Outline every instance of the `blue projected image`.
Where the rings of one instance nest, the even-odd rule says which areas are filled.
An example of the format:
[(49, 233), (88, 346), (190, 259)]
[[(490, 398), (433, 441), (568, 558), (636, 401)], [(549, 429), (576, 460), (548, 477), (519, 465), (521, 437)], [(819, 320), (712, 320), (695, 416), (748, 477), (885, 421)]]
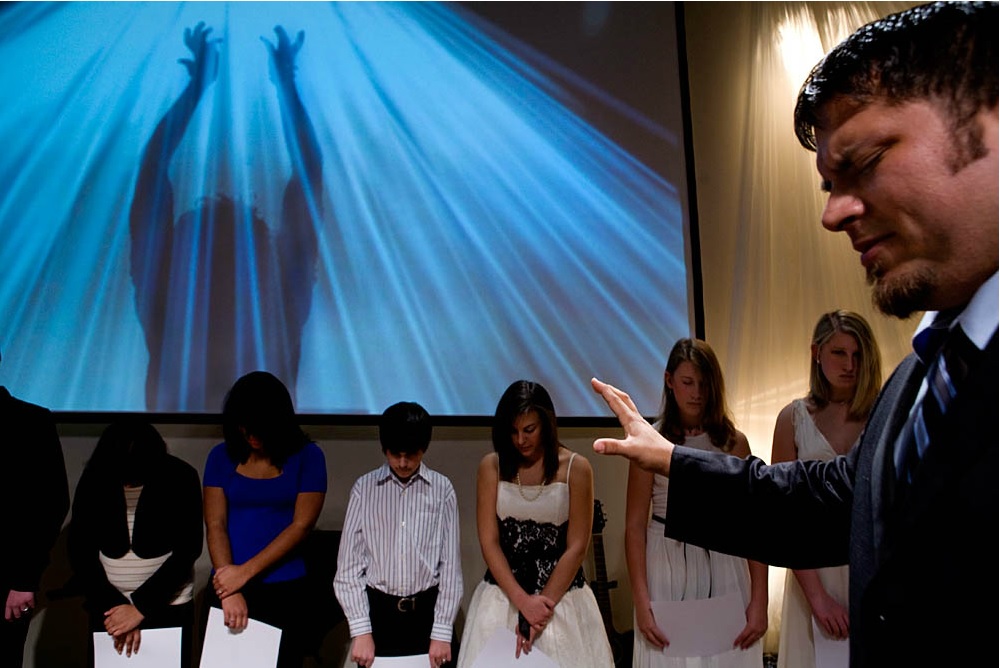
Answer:
[(508, 383), (523, 377), (547, 386), (561, 416), (605, 416), (606, 408), (586, 382), (594, 375), (629, 386), (642, 412), (656, 412), (666, 352), (677, 338), (692, 334), (686, 249), (687, 203), (674, 19), (671, 3), (330, 3), (308, 2), (128, 3), (7, 3), (0, 8), (0, 87), (6, 94), (0, 117), (0, 263), (6, 275), (0, 289), (0, 382), (22, 397), (60, 411), (216, 413), (231, 382), (248, 371), (266, 368), (287, 383), (301, 413), (375, 415), (397, 400), (419, 400), (433, 415), (488, 416)]

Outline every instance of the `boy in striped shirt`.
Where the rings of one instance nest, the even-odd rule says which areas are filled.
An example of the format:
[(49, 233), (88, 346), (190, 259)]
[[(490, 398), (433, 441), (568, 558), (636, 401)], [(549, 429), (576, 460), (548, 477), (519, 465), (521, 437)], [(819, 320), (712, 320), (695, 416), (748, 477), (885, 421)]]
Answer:
[(376, 656), (384, 657), (428, 654), (430, 668), (437, 668), (451, 661), (452, 627), (463, 593), (460, 558), (457, 501), (451, 481), (421, 462), (431, 440), (432, 429), (428, 413), (418, 403), (402, 402), (386, 408), (379, 422), (379, 437), (386, 463), (359, 478), (352, 488), (339, 549), (337, 571), (334, 581), (335, 593), (347, 617), (352, 638), (351, 657), (360, 667), (370, 668)]

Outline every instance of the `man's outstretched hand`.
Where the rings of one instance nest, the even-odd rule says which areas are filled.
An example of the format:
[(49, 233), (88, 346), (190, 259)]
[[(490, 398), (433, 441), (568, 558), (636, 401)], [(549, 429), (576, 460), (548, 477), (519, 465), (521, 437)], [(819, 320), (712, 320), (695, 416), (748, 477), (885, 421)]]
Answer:
[(591, 381), (592, 389), (603, 397), (625, 430), (625, 439), (600, 438), (594, 441), (594, 452), (607, 455), (620, 455), (634, 462), (643, 469), (668, 476), (674, 445), (661, 436), (642, 416), (627, 393), (593, 377)]

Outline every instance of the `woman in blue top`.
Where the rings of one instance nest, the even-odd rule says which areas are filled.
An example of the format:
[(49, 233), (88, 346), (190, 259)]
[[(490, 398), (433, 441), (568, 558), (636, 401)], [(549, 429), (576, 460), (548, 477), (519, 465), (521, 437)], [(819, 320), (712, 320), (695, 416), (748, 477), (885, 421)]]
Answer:
[(299, 548), (314, 526), (324, 502), (327, 482), (324, 454), (299, 427), (289, 393), (281, 381), (268, 372), (256, 371), (239, 378), (228, 393), (222, 413), (225, 442), (213, 448), (207, 460), (204, 478), (204, 502), (208, 547), (214, 569), (209, 598), (212, 604), (221, 604), (226, 626), (236, 631), (245, 628), (249, 617), (283, 629), (277, 667), (300, 668), (303, 660), (308, 593), (305, 583), (306, 569)]

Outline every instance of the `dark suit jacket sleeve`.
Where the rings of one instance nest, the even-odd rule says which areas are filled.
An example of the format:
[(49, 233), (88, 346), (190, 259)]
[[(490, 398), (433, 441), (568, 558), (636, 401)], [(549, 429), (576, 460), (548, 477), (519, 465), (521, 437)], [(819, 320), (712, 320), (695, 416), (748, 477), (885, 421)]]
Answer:
[(845, 564), (848, 558), (855, 463), (859, 449), (829, 462), (797, 461), (768, 466), (756, 457), (744, 459), (677, 446), (672, 456), (665, 529), (666, 536), (713, 550), (790, 568), (813, 568)]
[(4, 428), (18, 435), (12, 445), (19, 450), (14, 460), (20, 462), (20, 467), (13, 476), (11, 494), (4, 502), (13, 505), (14, 512), (8, 513), (9, 523), (5, 539), (9, 541), (6, 558), (7, 572), (2, 575), (12, 590), (34, 592), (38, 591), (41, 576), (49, 561), (49, 554), (61, 529), (69, 507), (68, 485), (61, 445), (52, 414), (46, 409), (14, 399), (16, 406), (7, 416), (11, 423)]

